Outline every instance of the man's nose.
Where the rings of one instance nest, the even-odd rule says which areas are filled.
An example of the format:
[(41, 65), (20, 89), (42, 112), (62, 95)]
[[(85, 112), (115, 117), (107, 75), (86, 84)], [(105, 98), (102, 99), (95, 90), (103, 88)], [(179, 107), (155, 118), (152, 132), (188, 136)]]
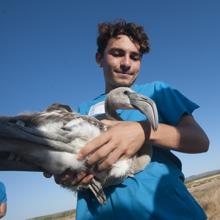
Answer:
[(131, 65), (131, 61), (129, 56), (124, 56), (121, 61), (120, 66), (121, 70), (124, 72), (126, 72), (130, 69)]

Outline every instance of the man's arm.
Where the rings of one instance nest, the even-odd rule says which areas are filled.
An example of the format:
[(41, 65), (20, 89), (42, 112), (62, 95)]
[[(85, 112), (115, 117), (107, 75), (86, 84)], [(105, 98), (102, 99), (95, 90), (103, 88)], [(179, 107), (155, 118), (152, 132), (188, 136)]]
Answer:
[[(209, 143), (208, 137), (192, 116), (183, 116), (177, 126), (173, 126), (165, 124), (159, 124), (157, 131), (153, 131), (150, 126), (149, 122), (145, 121), (141, 122), (125, 122), (105, 121), (108, 125), (112, 125), (111, 129), (97, 137), (88, 143), (80, 151), (78, 155), (78, 159), (82, 159), (88, 157), (87, 163), (91, 165), (98, 162), (98, 166), (99, 170), (109, 169), (116, 161), (123, 157), (132, 157), (142, 146), (147, 147), (148, 144), (153, 144), (163, 148), (165, 148), (187, 153), (198, 153), (208, 151)], [(57, 183), (61, 182), (87, 184), (91, 181), (94, 175), (82, 173), (76, 176), (75, 174), (67, 173), (67, 174), (55, 177)]]
[(84, 148), (80, 150), (78, 158), (82, 159), (89, 156), (87, 163), (91, 165), (95, 163), (99, 162), (99, 170), (108, 169), (115, 162), (122, 157), (131, 157), (141, 148), (144, 143), (148, 144), (152, 144), (165, 148), (187, 153), (197, 153), (204, 152), (208, 150), (209, 142), (208, 137), (192, 116), (188, 116), (183, 116), (177, 126), (172, 126), (164, 124), (159, 124), (157, 131), (153, 131), (150, 127), (149, 122), (121, 122), (114, 125), (106, 133), (102, 134), (87, 144)]
[(6, 215), (7, 207), (7, 203), (3, 202), (5, 203), (1, 203), (0, 206), (0, 218), (4, 217)]
[(208, 150), (209, 144), (209, 140), (207, 136), (203, 130), (192, 116), (183, 116), (177, 126), (172, 126), (164, 124), (159, 124), (158, 129), (156, 132), (152, 131), (151, 132), (149, 140), (152, 144), (160, 146), (166, 148), (170, 148), (170, 149), (185, 153), (198, 153), (205, 152)]

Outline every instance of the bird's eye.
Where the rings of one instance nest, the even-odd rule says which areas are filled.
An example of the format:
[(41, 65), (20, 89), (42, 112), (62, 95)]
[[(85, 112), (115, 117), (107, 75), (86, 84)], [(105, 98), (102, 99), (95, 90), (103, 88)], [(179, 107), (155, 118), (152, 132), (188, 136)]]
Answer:
[(127, 91), (124, 91), (124, 94), (127, 95), (129, 94), (129, 91), (125, 90)]

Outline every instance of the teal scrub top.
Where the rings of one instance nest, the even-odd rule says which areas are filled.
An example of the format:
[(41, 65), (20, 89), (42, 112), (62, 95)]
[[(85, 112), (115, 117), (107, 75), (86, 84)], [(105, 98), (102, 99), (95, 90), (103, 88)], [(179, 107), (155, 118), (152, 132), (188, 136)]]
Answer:
[(6, 190), (4, 185), (1, 181), (0, 183), (0, 205), (2, 203), (6, 203), (7, 201)]
[[(137, 173), (132, 177), (128, 177), (119, 185), (107, 187), (104, 190), (107, 197), (107, 201), (104, 205), (100, 205), (89, 190), (82, 191), (78, 193), (76, 216), (76, 220), (121, 220), (124, 218), (127, 220), (174, 220), (208, 219), (202, 209), (187, 190), (183, 182), (184, 176), (181, 170), (182, 168), (181, 162), (171, 151), (153, 146), (153, 155), (150, 164), (146, 166), (144, 170)], [(159, 122), (175, 126), (177, 125), (183, 115), (191, 115), (193, 111), (199, 107), (199, 106), (188, 99), (177, 90), (162, 82), (158, 81), (142, 85), (133, 85), (132, 89), (138, 93), (142, 94), (149, 97), (154, 100), (157, 106), (159, 117)], [(126, 121), (139, 121), (147, 119), (138, 110), (118, 110), (119, 116)], [(79, 106), (79, 113), (87, 115), (93, 106), (105, 100), (106, 96), (103, 94), (93, 100), (85, 103)]]

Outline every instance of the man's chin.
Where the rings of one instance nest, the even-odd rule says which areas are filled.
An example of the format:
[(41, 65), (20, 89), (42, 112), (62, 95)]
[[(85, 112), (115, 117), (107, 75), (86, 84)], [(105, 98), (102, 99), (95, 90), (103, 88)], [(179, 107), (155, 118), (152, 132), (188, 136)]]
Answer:
[(132, 86), (135, 81), (136, 80), (131, 81), (123, 80), (117, 80), (117, 82), (115, 82), (116, 87), (128, 87)]

